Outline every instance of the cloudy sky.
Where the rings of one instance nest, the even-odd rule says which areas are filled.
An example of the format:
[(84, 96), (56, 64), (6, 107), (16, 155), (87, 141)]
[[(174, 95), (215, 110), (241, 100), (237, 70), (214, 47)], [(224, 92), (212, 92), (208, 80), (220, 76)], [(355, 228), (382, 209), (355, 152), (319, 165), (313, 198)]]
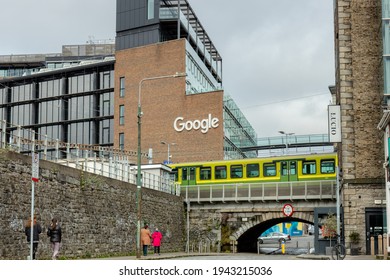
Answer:
[[(328, 87), (334, 83), (333, 0), (280, 0), (276, 1), (262, 0), (244, 0), (238, 1), (216, 0), (188, 0), (223, 59), (223, 78), (225, 92), (230, 94), (255, 129), (259, 137), (278, 136), (280, 130), (298, 135), (327, 133), (327, 107), (331, 99)], [(90, 40), (115, 39), (116, 0), (19, 0), (9, 1), (3, 5), (0, 21), (0, 55), (61, 52), (61, 46), (68, 44), (82, 44)]]

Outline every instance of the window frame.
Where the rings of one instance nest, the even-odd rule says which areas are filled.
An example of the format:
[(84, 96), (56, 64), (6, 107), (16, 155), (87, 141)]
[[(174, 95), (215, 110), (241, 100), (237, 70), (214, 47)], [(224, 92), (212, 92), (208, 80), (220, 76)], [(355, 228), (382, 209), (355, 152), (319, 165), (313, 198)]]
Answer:
[[(233, 179), (239, 179), (243, 178), (243, 165), (241, 164), (233, 164), (235, 165), (230, 165), (230, 178)], [(239, 174), (240, 173), (242, 174), (240, 175), (234, 176), (232, 175), (237, 173), (237, 169)]]
[[(249, 178), (256, 178), (260, 177), (260, 164), (258, 163), (251, 163), (246, 165), (246, 177)], [(253, 171), (257, 171), (257, 175), (252, 175), (251, 172)], [(255, 169), (256, 170), (248, 168), (251, 166), (253, 167), (256, 166), (258, 167)]]
[[(305, 175), (312, 175), (317, 174), (317, 162), (314, 160), (309, 160), (305, 161), (302, 161), (302, 174)], [(308, 166), (306, 165), (310, 165), (310, 169), (309, 171), (311, 172), (306, 172), (305, 166)], [(311, 167), (314, 163), (314, 174), (311, 169), (312, 169)]]
[[(222, 180), (227, 179), (227, 166), (225, 165), (219, 165), (214, 167), (214, 175), (216, 180)], [(224, 176), (219, 176), (222, 174)], [(224, 171), (224, 174), (221, 173)]]
[(119, 97), (122, 98), (125, 96), (125, 77), (120, 77)]
[(120, 150), (124, 150), (124, 147), (125, 137), (124, 133), (119, 133), (119, 148)]
[[(199, 170), (199, 180), (203, 181), (207, 180), (211, 180), (212, 178), (212, 168), (209, 166), (205, 167), (200, 167)], [(202, 171), (208, 171), (208, 174), (206, 173), (208, 176), (207, 178), (203, 178), (203, 176), (201, 176), (205, 173)]]
[[(320, 161), (320, 170), (321, 174), (334, 174), (336, 171), (336, 164), (334, 159), (324, 159)], [(331, 169), (332, 167), (332, 171), (330, 172), (325, 172), (324, 173), (323, 168), (330, 168), (322, 165), (324, 164), (322, 163), (330, 163), (332, 164)]]
[[(263, 166), (263, 173), (264, 177), (275, 177), (277, 176), (277, 172), (276, 163), (271, 163), (272, 162), (268, 163), (264, 163)], [(273, 167), (274, 174), (269, 175), (267, 172), (268, 171), (268, 167)]]
[(125, 118), (124, 114), (125, 116), (125, 106), (123, 105), (119, 105), (119, 125), (123, 126), (125, 121), (124, 118)]

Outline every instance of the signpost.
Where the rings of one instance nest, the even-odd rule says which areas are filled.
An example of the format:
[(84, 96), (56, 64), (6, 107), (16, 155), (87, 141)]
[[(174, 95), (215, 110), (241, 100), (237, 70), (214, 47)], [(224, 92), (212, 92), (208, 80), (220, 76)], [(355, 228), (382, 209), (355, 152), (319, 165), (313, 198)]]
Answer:
[(34, 201), (35, 183), (39, 181), (39, 154), (33, 152), (32, 155), (32, 185), (31, 204), (31, 213), (30, 242), (30, 260), (33, 260), (33, 244), (34, 240), (33, 236), (34, 218)]

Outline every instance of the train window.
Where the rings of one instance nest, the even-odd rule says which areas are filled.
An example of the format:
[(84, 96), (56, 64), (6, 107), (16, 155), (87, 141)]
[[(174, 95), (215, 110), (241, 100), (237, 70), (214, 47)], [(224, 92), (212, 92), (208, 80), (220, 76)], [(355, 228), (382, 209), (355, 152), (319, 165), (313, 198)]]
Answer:
[(284, 161), (285, 162), (281, 162), (281, 175), (284, 176), (288, 175), (288, 163)]
[(211, 178), (211, 167), (200, 167), (200, 180), (210, 180)]
[(333, 160), (322, 160), (321, 163), (321, 173), (326, 174), (331, 173), (335, 173), (335, 161)]
[(215, 179), (226, 179), (227, 177), (227, 170), (226, 166), (216, 166), (215, 169)]
[(302, 163), (302, 174), (315, 174), (316, 172), (316, 162), (314, 161), (307, 161)]
[(241, 165), (232, 165), (230, 168), (230, 177), (233, 178), (242, 178), (243, 176), (243, 166)]
[(276, 176), (276, 164), (274, 163), (270, 163), (268, 164), (264, 164), (264, 173), (263, 171), (264, 176), (268, 177), (271, 176)]
[(290, 164), (290, 175), (296, 175), (297, 172), (296, 171), (297, 167), (296, 169), (296, 161), (291, 161)]
[(179, 178), (178, 177), (178, 170), (179, 169), (176, 168), (172, 169), (172, 170), (170, 174), (170, 179), (175, 181), (176, 182), (177, 182)]
[(184, 181), (188, 180), (187, 177), (187, 168), (182, 168), (182, 181)]
[(259, 164), (247, 164), (246, 169), (246, 174), (247, 178), (250, 178), (259, 177), (260, 174), (259, 169)]

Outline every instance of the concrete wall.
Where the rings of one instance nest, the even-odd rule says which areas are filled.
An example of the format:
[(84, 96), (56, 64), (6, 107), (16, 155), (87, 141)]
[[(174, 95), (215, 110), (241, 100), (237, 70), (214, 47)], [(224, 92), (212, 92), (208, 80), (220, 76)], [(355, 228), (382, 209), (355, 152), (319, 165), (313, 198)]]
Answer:
[[(50, 162), (40, 160), (40, 179), (35, 188), (35, 212), (43, 227), (47, 227), (52, 217), (57, 217), (62, 225), (63, 233), (63, 241), (60, 256), (68, 258), (94, 257), (135, 253), (136, 245), (136, 213), (135, 186), (115, 180), (86, 173)], [(24, 232), (24, 223), (29, 218), (31, 211), (31, 157), (11, 152), (0, 149), (0, 259), (25, 259), (29, 254), (29, 249)], [(157, 226), (164, 236), (161, 251), (184, 251), (184, 242), (183, 205), (182, 198), (148, 189), (142, 188), (142, 221), (148, 222), (152, 230)], [(48, 237), (42, 232), (37, 255), (38, 259), (50, 259), (51, 249)]]

